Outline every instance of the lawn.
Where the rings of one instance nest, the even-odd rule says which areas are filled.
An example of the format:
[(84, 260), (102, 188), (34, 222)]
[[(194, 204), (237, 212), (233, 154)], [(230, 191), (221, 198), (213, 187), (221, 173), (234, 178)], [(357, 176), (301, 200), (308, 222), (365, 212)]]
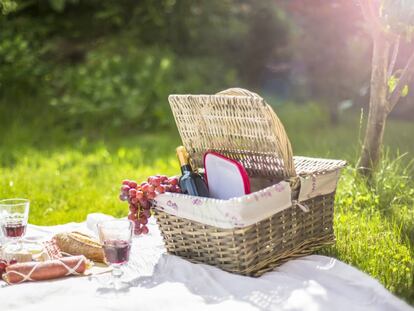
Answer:
[[(25, 123), (23, 118), (2, 125), (0, 136), (0, 198), (25, 197), (31, 200), (30, 223), (50, 225), (74, 221), (83, 221), (88, 213), (99, 212), (120, 216), (127, 215), (127, 206), (118, 201), (118, 191), (121, 179), (132, 178), (140, 181), (153, 174), (160, 173), (171, 175), (177, 174), (179, 169), (173, 150), (179, 143), (179, 137), (175, 130), (147, 133), (142, 133), (137, 130), (126, 133), (109, 133), (104, 129), (97, 129), (91, 133), (73, 132), (48, 124), (46, 130), (41, 120)], [(359, 148), (359, 132), (360, 125), (358, 113), (349, 113), (341, 117), (342, 122), (333, 128), (326, 119), (326, 115), (314, 105), (295, 106), (285, 105), (276, 108), (291, 139), (295, 154), (346, 159), (351, 163), (344, 171), (337, 192), (335, 218), (336, 246), (324, 249), (322, 253), (334, 256), (361, 269), (376, 278), (394, 293), (414, 304), (414, 249), (414, 192), (413, 169), (410, 163), (414, 153), (412, 138), (414, 127), (412, 123), (392, 120), (387, 127), (386, 146), (390, 151), (384, 159), (379, 173), (370, 187), (357, 177), (353, 168)], [(391, 160), (404, 153), (409, 153), (398, 160)]]

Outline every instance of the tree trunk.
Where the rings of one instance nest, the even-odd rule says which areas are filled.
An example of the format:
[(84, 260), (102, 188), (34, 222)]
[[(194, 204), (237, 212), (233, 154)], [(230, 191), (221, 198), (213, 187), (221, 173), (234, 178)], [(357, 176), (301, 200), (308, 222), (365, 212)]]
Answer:
[(361, 157), (358, 165), (361, 173), (369, 178), (379, 162), (381, 154), (381, 149), (386, 121), (388, 114), (387, 108), (388, 102), (387, 98), (388, 90), (388, 77), (387, 73), (390, 48), (390, 44), (384, 37), (377, 35), (374, 39), (372, 69), (370, 88), (370, 98), (368, 119), (362, 151)]
[(336, 103), (335, 104), (331, 103), (329, 107), (329, 114), (330, 122), (332, 126), (337, 126), (339, 123), (339, 118), (338, 107)]
[(329, 114), (330, 122), (332, 126), (337, 126), (339, 123), (339, 119), (338, 102), (340, 97), (339, 92), (339, 88), (336, 82), (335, 84), (331, 86), (331, 95), (328, 101)]

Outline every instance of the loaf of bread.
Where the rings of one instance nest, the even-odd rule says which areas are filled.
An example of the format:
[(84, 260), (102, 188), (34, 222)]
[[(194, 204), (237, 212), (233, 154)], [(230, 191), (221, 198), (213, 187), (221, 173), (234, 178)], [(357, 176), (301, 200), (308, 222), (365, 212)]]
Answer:
[(104, 257), (104, 253), (101, 245), (98, 241), (91, 237), (85, 234), (78, 232), (68, 232), (66, 233), (60, 233), (55, 235), (54, 238), (58, 247), (59, 247), (62, 252), (67, 253), (71, 255), (83, 255), (87, 258), (93, 261), (98, 262), (105, 262)]

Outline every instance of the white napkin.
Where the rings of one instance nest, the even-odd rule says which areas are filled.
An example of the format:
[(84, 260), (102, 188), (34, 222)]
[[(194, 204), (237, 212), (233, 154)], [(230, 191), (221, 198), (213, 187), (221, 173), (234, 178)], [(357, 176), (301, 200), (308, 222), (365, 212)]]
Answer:
[(103, 221), (114, 219), (112, 216), (100, 213), (90, 213), (92, 214), (88, 214), (87, 217), (86, 224), (88, 229), (94, 233), (97, 238), (98, 234), (97, 224)]

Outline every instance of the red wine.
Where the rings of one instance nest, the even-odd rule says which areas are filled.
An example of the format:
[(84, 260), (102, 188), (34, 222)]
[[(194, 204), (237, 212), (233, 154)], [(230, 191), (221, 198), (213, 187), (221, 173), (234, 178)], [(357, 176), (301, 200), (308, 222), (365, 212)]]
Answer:
[(182, 175), (179, 180), (179, 185), (181, 189), (182, 193), (191, 195), (195, 196), (208, 197), (209, 193), (208, 188), (205, 182), (202, 178), (198, 173), (194, 172), (190, 164), (189, 157), (185, 147), (181, 146), (176, 149), (177, 154), (180, 164)]
[(23, 236), (26, 230), (26, 225), (20, 222), (16, 222), (18, 223), (7, 223), (2, 225), (3, 232), (5, 236), (10, 238), (19, 237)]
[(130, 242), (122, 240), (107, 240), (106, 242), (105, 240), (103, 247), (105, 255), (105, 257), (108, 263), (117, 264), (122, 264), (128, 262), (129, 258), (130, 249), (131, 247)]

